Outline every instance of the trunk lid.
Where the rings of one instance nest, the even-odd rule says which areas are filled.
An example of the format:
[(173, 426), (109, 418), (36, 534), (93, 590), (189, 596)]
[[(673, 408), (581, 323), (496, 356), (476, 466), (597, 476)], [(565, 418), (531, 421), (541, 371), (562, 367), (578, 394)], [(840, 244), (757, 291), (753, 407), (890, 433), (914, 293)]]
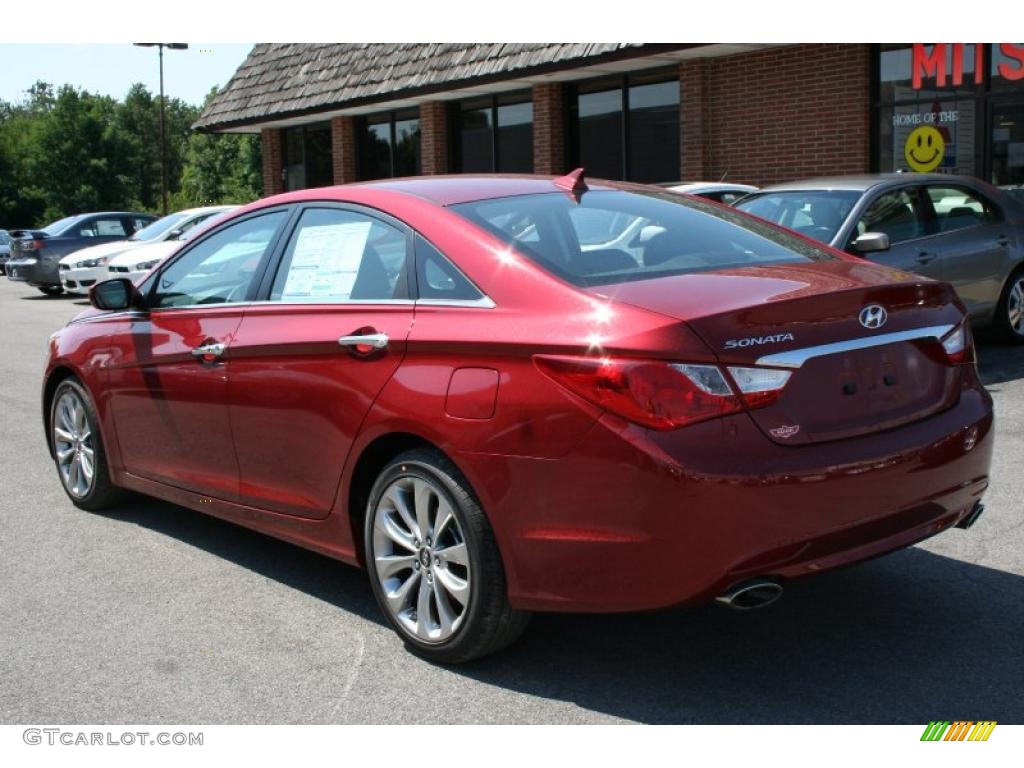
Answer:
[[(927, 417), (955, 404), (959, 390), (959, 367), (949, 362), (938, 340), (964, 320), (950, 286), (876, 265), (854, 260), (752, 268), (688, 275), (603, 287), (593, 291), (681, 319), (707, 343), (724, 366), (783, 368), (792, 373), (778, 400), (749, 414), (770, 440), (785, 445), (809, 444), (885, 430)], [(879, 327), (865, 327), (860, 320), (861, 311), (876, 305), (885, 309), (886, 318)]]
[(30, 242), (36, 240), (44, 240), (49, 236), (41, 230), (23, 229), (10, 230), (10, 250), (12, 259), (27, 254), (34, 254), (34, 250), (27, 250), (22, 247), (23, 243)]

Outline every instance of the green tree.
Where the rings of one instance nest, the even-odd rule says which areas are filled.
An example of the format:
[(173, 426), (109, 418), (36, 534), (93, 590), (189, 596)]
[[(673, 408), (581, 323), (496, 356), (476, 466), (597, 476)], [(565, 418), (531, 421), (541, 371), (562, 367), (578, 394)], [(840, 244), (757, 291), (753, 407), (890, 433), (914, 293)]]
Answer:
[[(213, 134), (193, 132), (188, 137), (181, 177), (181, 189), (174, 199), (177, 207), (250, 202), (261, 197), (262, 173), (261, 149), (259, 136), (248, 134)], [(215, 87), (207, 96), (207, 105), (217, 91)]]

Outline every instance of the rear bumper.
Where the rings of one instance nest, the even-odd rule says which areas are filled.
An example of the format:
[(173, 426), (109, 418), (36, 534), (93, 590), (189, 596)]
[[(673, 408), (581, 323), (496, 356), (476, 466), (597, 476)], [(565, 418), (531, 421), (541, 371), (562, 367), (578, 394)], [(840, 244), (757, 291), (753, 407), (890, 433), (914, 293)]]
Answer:
[(623, 611), (653, 609), (710, 599), (738, 583), (757, 577), (789, 579), (826, 571), (907, 546), (949, 528), (968, 515), (986, 489), (993, 441), (991, 400), (972, 372), (956, 406), (920, 422), (869, 436), (807, 446), (781, 446), (768, 441), (745, 413), (672, 432), (655, 434), (604, 416), (575, 452), (557, 461), (464, 454), (459, 459), (479, 482), (508, 570), (510, 600), (521, 609), (572, 611)]
[(7, 261), (6, 268), (7, 276), (10, 280), (26, 282), (34, 286), (60, 286), (61, 282), (58, 274), (57, 261), (43, 257), (39, 258), (33, 257), (29, 258), (21, 257)]

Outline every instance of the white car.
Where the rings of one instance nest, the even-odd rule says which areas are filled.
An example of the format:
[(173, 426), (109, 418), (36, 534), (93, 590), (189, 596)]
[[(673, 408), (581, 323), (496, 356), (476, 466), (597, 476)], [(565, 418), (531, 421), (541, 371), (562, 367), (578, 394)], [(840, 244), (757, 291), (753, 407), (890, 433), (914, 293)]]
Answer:
[(177, 241), (183, 234), (211, 217), (235, 208), (237, 206), (213, 206), (182, 210), (159, 219), (125, 239), (80, 249), (62, 258), (59, 263), (58, 270), (62, 286), (68, 293), (86, 293), (91, 286), (112, 276), (107, 269), (108, 262), (118, 255), (151, 244)]
[(749, 185), (718, 182), (686, 182), (666, 186), (670, 191), (698, 196), (729, 205), (753, 192), (758, 191), (757, 187)]
[(136, 282), (190, 239), (205, 229), (206, 224), (212, 224), (228, 212), (235, 210), (239, 206), (221, 206), (203, 221), (204, 227), (193, 226), (181, 234), (177, 238), (142, 244), (112, 257), (107, 264), (107, 273), (102, 279), (127, 278)]

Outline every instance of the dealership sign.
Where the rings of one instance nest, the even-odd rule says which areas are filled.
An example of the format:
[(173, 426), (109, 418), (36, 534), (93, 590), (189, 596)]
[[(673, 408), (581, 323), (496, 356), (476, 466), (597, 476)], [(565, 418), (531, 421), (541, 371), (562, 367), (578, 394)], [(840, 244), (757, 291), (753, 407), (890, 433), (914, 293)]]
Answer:
[[(975, 65), (973, 75), (974, 84), (979, 85), (983, 83), (986, 44), (936, 43), (930, 46), (917, 43), (912, 45), (912, 90), (921, 90), (925, 78), (934, 78), (936, 87), (946, 87), (948, 78), (954, 87), (962, 85), (964, 78), (964, 52), (968, 45), (973, 45)], [(999, 63), (997, 67), (998, 74), (1005, 79), (1013, 81), (1024, 79), (1024, 46), (1017, 44), (1003, 43), (998, 45), (999, 51), (1008, 61)]]

